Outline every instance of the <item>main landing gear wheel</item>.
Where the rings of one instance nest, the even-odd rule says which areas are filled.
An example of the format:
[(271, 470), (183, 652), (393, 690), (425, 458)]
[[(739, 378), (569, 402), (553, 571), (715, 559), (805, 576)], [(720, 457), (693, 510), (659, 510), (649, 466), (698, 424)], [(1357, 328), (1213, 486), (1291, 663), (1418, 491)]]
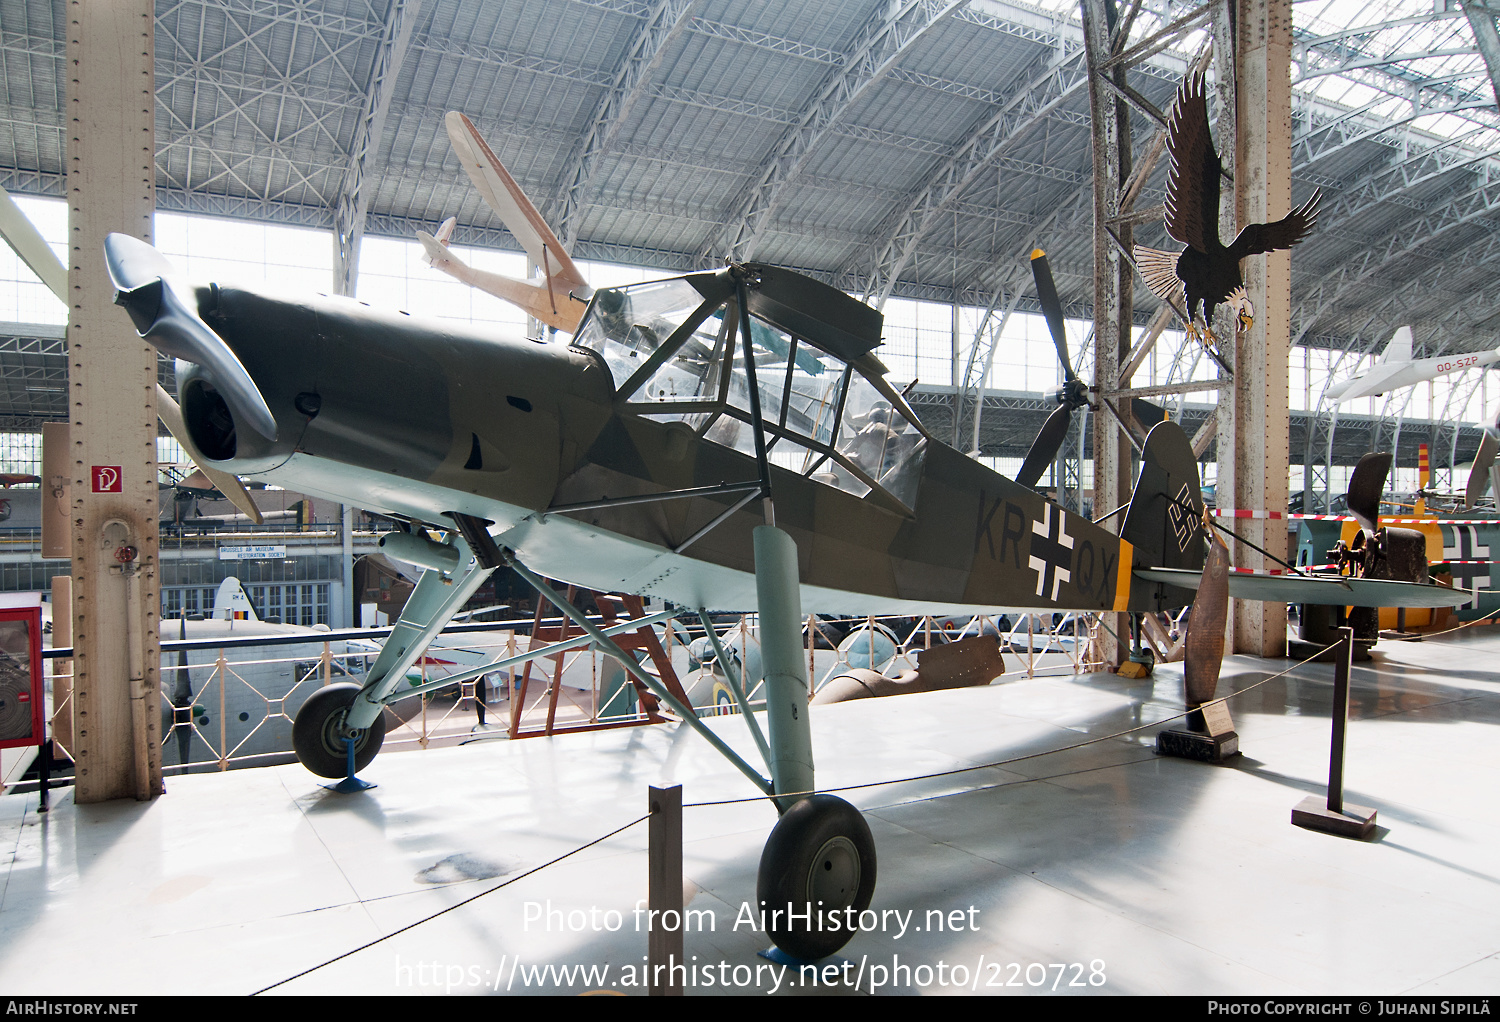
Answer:
[(831, 795), (813, 795), (791, 806), (774, 827), (761, 856), (756, 891), (772, 942), (789, 956), (804, 961), (814, 961), (833, 954), (846, 944), (857, 928), (857, 916), (870, 905), (876, 882), (876, 852), (871, 832), (861, 813), (850, 803)]
[[(297, 714), (293, 726), (292, 741), (294, 753), (303, 766), (315, 774), (329, 778), (342, 778), (346, 776), (347, 762), (344, 725), (348, 710), (360, 690), (360, 686), (352, 683), (339, 683), (326, 686), (309, 696)], [(371, 726), (355, 735), (355, 770), (362, 770), (373, 760), (381, 747), (387, 729), (383, 711)]]

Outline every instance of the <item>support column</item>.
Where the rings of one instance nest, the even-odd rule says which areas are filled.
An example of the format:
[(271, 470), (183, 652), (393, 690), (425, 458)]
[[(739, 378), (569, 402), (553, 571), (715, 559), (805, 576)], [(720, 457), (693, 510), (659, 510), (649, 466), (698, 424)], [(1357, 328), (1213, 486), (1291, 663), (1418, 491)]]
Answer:
[(67, 185), (70, 208), (68, 259), (72, 545), (75, 656), (76, 798), (79, 803), (126, 797), (149, 800), (161, 792), (158, 612), (156, 351), (133, 332), (123, 312), (115, 307), (102, 251), (106, 234), (119, 231), (150, 242), (154, 215), (154, 7), (150, 0), (97, 3), (68, 0)]
[[(1247, 257), (1241, 273), (1255, 312), (1253, 328), (1237, 334), (1235, 369), (1235, 507), (1287, 511), (1289, 450), (1288, 386), (1290, 339), (1290, 251)], [(1236, 110), (1235, 191), (1237, 219), (1240, 225), (1278, 220), (1291, 210), (1291, 166), (1290, 67), (1292, 0), (1240, 0), (1236, 5)], [(1286, 605), (1236, 600), (1233, 650), (1264, 656), (1286, 655)], [(1242, 518), (1236, 522), (1246, 538), (1278, 554), (1286, 547), (1284, 522)], [(1235, 566), (1263, 569), (1278, 565), (1243, 544), (1235, 544)]]
[[(1111, 222), (1119, 217), (1121, 187), (1130, 172), (1130, 145), (1128, 111), (1116, 93), (1100, 80), (1094, 68), (1111, 54), (1111, 23), (1114, 19), (1114, 0), (1083, 0), (1082, 11), (1086, 53), (1090, 66), (1089, 88), (1093, 139), (1094, 212), (1094, 268), (1095, 386), (1106, 391), (1116, 389), (1121, 364), (1127, 356), (1131, 337), (1132, 269), (1109, 234)], [(1131, 491), (1130, 443), (1111, 413), (1103, 410), (1092, 417), (1094, 449), (1093, 513), (1096, 517), (1124, 503)], [(1118, 638), (1127, 635), (1125, 614), (1104, 615), (1113, 633), (1101, 633), (1099, 655), (1107, 664), (1118, 665), (1128, 654), (1128, 649)], [(1105, 527), (1117, 532), (1121, 520), (1118, 516)], [(1120, 243), (1130, 245), (1128, 228)], [(1122, 81), (1124, 69), (1116, 69)]]

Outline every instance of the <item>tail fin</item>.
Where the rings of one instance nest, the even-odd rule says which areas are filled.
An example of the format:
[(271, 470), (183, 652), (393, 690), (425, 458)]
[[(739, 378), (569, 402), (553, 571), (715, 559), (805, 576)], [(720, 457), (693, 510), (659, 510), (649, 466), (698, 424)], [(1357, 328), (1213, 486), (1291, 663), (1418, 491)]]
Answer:
[(450, 252), (446, 241), (422, 231), (417, 231), (417, 237), (424, 249), (423, 259), (429, 265), (439, 269), (445, 269), (451, 265), (465, 266), (465, 264)]
[(1412, 360), (1413, 340), (1412, 333), (1409, 326), (1403, 325), (1396, 330), (1392, 338), (1388, 343), (1381, 357), (1380, 362), (1407, 362)]
[(212, 617), (218, 619), (259, 621), (258, 616), (255, 611), (237, 578), (231, 576), (223, 580), (216, 593)]
[(454, 230), (456, 225), (456, 217), (449, 217), (440, 225), (435, 235), (435, 240), (445, 246), (449, 245)]
[[(1120, 535), (1133, 546), (1135, 563), (1141, 566), (1202, 570), (1205, 556), (1202, 532), (1203, 503), (1198, 469), (1188, 436), (1176, 422), (1164, 421), (1151, 428), (1142, 456), (1141, 469)], [(1163, 595), (1183, 604), (1191, 600), (1193, 593), (1165, 585)]]

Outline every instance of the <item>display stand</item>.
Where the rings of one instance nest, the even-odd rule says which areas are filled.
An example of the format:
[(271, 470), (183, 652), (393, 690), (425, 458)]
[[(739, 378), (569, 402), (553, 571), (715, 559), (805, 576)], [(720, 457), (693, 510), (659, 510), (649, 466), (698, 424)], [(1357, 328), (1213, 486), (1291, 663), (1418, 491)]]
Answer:
[(1347, 803), (1343, 800), (1343, 772), (1349, 701), (1349, 687), (1353, 644), (1353, 629), (1343, 626), (1335, 664), (1335, 684), (1332, 711), (1332, 730), (1328, 787), (1326, 799), (1310, 795), (1292, 810), (1291, 821), (1294, 825), (1361, 839), (1369, 837), (1375, 829), (1376, 810)]

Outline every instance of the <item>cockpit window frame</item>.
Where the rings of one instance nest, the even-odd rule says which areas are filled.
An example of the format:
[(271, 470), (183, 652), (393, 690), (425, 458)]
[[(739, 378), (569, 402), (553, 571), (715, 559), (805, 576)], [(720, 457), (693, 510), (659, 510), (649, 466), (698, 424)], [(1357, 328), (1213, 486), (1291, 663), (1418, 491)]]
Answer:
[[(733, 286), (719, 280), (720, 274), (696, 274), (686, 278), (704, 299), (615, 390), (615, 403), (618, 410), (648, 417), (703, 415), (693, 432), (701, 439), (723, 447), (717, 440), (708, 440), (708, 433), (726, 415), (754, 429), (748, 409), (742, 409), (728, 401), (735, 365), (744, 359), (739, 303)], [(867, 368), (757, 314), (752, 300), (749, 316), (788, 338), (787, 367), (780, 377), (780, 409), (775, 419), (761, 418), (770, 449), (783, 439), (818, 456), (797, 475), (864, 500), (869, 498), (892, 511), (909, 517), (916, 509), (887, 489), (838, 445), (844, 429), (844, 413), (853, 378), (857, 375), (888, 400), (891, 408), (918, 436), (918, 447), (924, 447), (929, 435), (904, 401), (889, 399), (894, 392), (886, 381), (872, 378)], [(684, 400), (638, 400), (640, 395), (659, 370), (678, 354), (706, 320), (722, 310), (723, 320), (715, 336), (714, 354), (721, 360), (715, 397)], [(830, 361), (828, 368), (839, 370), (838, 396), (831, 421), (832, 429), (827, 443), (787, 428), (791, 389), (799, 345), (806, 345)], [(830, 459), (869, 489), (861, 495), (840, 485), (813, 477)], [(867, 352), (856, 361), (879, 367), (879, 362)], [(594, 314), (599, 292), (594, 295), (584, 321)], [(584, 350), (598, 353), (588, 345), (577, 345)], [(642, 285), (624, 285), (623, 290)]]

